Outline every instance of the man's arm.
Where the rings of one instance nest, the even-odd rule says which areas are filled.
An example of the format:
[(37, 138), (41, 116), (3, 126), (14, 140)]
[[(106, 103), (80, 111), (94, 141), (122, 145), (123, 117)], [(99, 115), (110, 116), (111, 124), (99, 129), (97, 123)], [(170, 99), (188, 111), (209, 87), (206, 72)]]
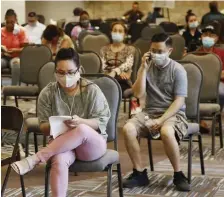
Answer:
[[(132, 87), (133, 93), (134, 91), (134, 96), (138, 98), (140, 98), (144, 96), (146, 92), (146, 78), (148, 69), (150, 65), (149, 66), (146, 62), (146, 60), (149, 56), (149, 53), (147, 53), (143, 56), (142, 60), (142, 64), (140, 68), (139, 69), (138, 73), (137, 78), (133, 86)], [(151, 64), (151, 62), (148, 63)]]
[(168, 119), (176, 114), (181, 108), (185, 103), (185, 97), (180, 96), (176, 96), (173, 102), (163, 115), (160, 117), (162, 122), (164, 122)]

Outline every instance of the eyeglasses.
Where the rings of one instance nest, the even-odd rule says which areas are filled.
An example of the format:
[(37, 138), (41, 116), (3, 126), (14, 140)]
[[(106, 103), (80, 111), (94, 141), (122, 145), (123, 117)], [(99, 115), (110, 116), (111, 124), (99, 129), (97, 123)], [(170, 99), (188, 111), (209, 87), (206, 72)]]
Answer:
[(56, 73), (58, 77), (64, 77), (66, 75), (69, 77), (75, 76), (75, 74), (80, 70), (78, 69), (75, 71), (71, 71), (65, 72), (61, 70), (57, 70), (56, 68), (55, 73)]

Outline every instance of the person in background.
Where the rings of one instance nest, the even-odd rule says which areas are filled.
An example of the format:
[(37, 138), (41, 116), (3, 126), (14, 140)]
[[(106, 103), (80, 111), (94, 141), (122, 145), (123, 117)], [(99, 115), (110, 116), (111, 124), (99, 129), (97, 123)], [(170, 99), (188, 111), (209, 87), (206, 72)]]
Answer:
[(219, 88), (220, 102), (221, 108), (223, 108), (224, 104), (224, 50), (215, 46), (215, 45), (218, 41), (220, 32), (220, 24), (216, 21), (213, 22), (205, 26), (202, 30), (202, 37), (201, 35), (202, 41), (203, 46), (199, 48), (198, 51), (205, 52), (214, 53), (219, 57), (222, 62), (222, 72), (220, 84)]
[[(84, 11), (82, 11), (80, 15), (80, 18), (79, 25), (77, 25), (72, 29), (71, 36), (75, 41), (78, 41), (79, 34), (84, 30), (88, 30), (92, 31), (93, 29), (93, 27), (91, 27), (90, 20), (90, 18), (88, 12)], [(77, 43), (78, 45), (78, 42)]]
[(139, 3), (137, 2), (133, 2), (132, 6), (132, 10), (127, 11), (123, 16), (124, 17), (128, 20), (128, 23), (138, 22), (136, 21), (141, 20), (144, 15), (143, 12), (142, 13), (139, 9)]
[(218, 3), (217, 1), (213, 1), (209, 3), (210, 12), (204, 15), (202, 18), (201, 24), (204, 25), (209, 24), (207, 23), (211, 22), (215, 20), (219, 20), (224, 19), (224, 13), (223, 15), (220, 11), (219, 13), (218, 7)]
[(44, 29), (45, 31), (46, 26), (38, 22), (36, 13), (34, 12), (30, 12), (28, 15), (28, 24), (24, 27), (27, 35), (28, 37), (29, 43), (40, 44), (41, 44), (41, 39)]
[(19, 57), (20, 53), (25, 45), (26, 43), (27, 45), (28, 41), (24, 28), (18, 25), (17, 22), (17, 16), (14, 10), (10, 9), (6, 11), (5, 18), (5, 27), (1, 27), (1, 68), (5, 68), (9, 67), (11, 68), (12, 80), (12, 85), (17, 85), (19, 84), (20, 74), (20, 61)]
[(86, 161), (93, 161), (98, 159), (106, 153), (107, 147), (107, 137), (106, 128), (111, 115), (108, 103), (100, 88), (92, 82), (80, 77), (80, 64), (79, 55), (71, 48), (67, 49), (61, 49), (57, 54), (55, 61), (55, 72), (56, 82), (49, 83), (41, 92), (38, 98), (38, 118), (40, 122), (40, 130), (46, 135), (51, 135), (51, 126), (48, 119), (52, 116), (68, 116), (69, 118), (63, 122), (67, 128), (68, 131), (51, 140), (48, 146), (39, 151), (34, 155), (14, 163), (11, 166), (18, 174), (23, 175), (34, 169), (35, 166), (50, 159), (51, 161), (50, 184), (53, 197), (66, 197), (68, 182), (69, 167), (77, 160)]
[(189, 10), (185, 18), (186, 22), (186, 30), (183, 34), (183, 36), (185, 40), (185, 45), (187, 49), (187, 52), (191, 52), (196, 50), (201, 44), (201, 33), (198, 29), (199, 21), (198, 23), (197, 17), (193, 12), (192, 14), (192, 10)]
[(161, 10), (163, 10), (159, 7), (154, 7), (153, 9), (153, 13), (149, 12), (148, 15), (147, 19), (145, 20), (149, 23), (156, 23), (156, 18), (161, 18), (165, 17), (161, 14)]
[(64, 27), (69, 23), (74, 22), (74, 23), (78, 23), (80, 19), (80, 14), (82, 13), (83, 9), (79, 7), (76, 7), (73, 11), (73, 17), (67, 18), (66, 19)]
[(180, 141), (187, 134), (187, 119), (185, 113), (186, 106), (185, 103), (185, 99), (187, 96), (187, 74), (182, 65), (171, 59), (169, 57), (173, 49), (172, 46), (172, 39), (165, 33), (154, 34), (151, 41), (150, 51), (144, 54), (141, 65), (138, 71), (137, 79), (132, 87), (134, 94), (137, 98), (141, 98), (144, 95), (146, 95), (146, 105), (142, 112), (138, 113), (131, 119), (129, 119), (123, 128), (124, 140), (126, 148), (133, 165), (133, 173), (128, 178), (123, 181), (123, 186), (126, 188), (131, 188), (139, 186), (146, 186), (150, 183), (147, 174), (147, 169), (142, 168), (140, 149), (138, 137), (151, 135), (154, 138), (161, 137), (165, 151), (173, 167), (174, 171), (173, 183), (179, 191), (190, 191), (190, 186), (187, 179), (181, 170), (180, 161), (180, 153), (178, 145)]
[(54, 25), (48, 25), (44, 31), (42, 37), (42, 44), (48, 46), (52, 52), (53, 56), (53, 60), (54, 59), (56, 55), (61, 48), (74, 48), (74, 45), (70, 37), (65, 34), (62, 29)]

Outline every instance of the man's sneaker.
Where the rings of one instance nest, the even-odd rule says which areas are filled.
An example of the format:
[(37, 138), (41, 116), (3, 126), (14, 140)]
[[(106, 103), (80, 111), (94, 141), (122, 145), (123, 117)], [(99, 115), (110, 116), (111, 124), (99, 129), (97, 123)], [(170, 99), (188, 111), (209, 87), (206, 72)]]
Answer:
[(188, 180), (185, 176), (181, 170), (180, 172), (176, 172), (174, 173), (174, 177), (173, 182), (176, 187), (177, 190), (180, 191), (190, 191), (190, 183), (189, 185)]
[(123, 182), (123, 187), (126, 188), (131, 188), (139, 186), (145, 186), (149, 184), (149, 180), (147, 174), (147, 169), (143, 170), (145, 171), (140, 172), (135, 169), (133, 169), (133, 173), (125, 180)]

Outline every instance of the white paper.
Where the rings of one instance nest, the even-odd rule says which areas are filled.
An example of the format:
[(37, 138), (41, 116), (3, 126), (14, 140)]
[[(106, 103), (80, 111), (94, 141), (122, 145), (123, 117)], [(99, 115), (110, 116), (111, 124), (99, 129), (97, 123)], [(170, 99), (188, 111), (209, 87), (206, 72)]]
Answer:
[(66, 120), (70, 120), (72, 119), (71, 116), (51, 116), (49, 119), (50, 126), (51, 130), (50, 131), (50, 135), (52, 135), (54, 139), (60, 135), (68, 131), (69, 128), (65, 125), (64, 121)]

